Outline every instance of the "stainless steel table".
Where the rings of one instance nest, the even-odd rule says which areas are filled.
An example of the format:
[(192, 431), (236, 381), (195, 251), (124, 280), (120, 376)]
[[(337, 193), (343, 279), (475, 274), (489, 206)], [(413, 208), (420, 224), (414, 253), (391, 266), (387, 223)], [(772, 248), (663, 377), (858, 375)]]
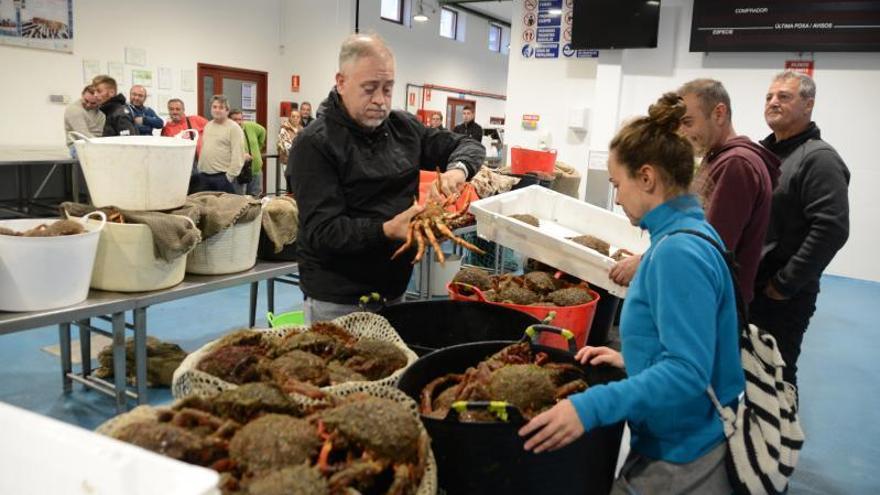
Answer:
[[(0, 312), (0, 335), (12, 333), (55, 324), (59, 325), (63, 388), (65, 392), (70, 392), (75, 381), (115, 397), (118, 412), (126, 411), (128, 398), (135, 399), (140, 405), (147, 402), (146, 370), (146, 310), (152, 305), (171, 301), (247, 283), (251, 284), (250, 314), (253, 322), (256, 304), (256, 285), (265, 279), (271, 284), (274, 278), (287, 278), (298, 273), (297, 264), (290, 262), (259, 262), (249, 270), (235, 274), (212, 276), (187, 275), (181, 284), (165, 290), (137, 293), (120, 293), (91, 290), (86, 301), (76, 305), (47, 311), (14, 313)], [(92, 376), (91, 369), (90, 331), (110, 336), (113, 340), (114, 370), (114, 384)], [(134, 330), (136, 382), (136, 393), (127, 390), (126, 380), (125, 332), (127, 328)], [(82, 364), (80, 373), (73, 373), (71, 358), (71, 336), (70, 327), (73, 323), (79, 328)], [(91, 325), (91, 318), (105, 319), (111, 322), (112, 332), (106, 332)], [(133, 324), (126, 323), (124, 314), (129, 311), (133, 311)], [(270, 308), (274, 308), (274, 301), (270, 301)], [(270, 290), (270, 296), (274, 297), (274, 291)]]

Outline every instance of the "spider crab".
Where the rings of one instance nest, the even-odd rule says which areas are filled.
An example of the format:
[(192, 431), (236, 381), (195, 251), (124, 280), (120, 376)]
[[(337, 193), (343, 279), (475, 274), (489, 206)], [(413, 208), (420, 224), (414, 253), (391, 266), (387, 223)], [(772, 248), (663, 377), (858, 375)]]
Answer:
[[(439, 243), (447, 239), (473, 252), (480, 254), (486, 254), (483, 250), (476, 246), (455, 235), (453, 229), (463, 226), (468, 218), (467, 205), (459, 211), (448, 212), (446, 208), (454, 204), (459, 195), (453, 194), (441, 202), (429, 198), (425, 204), (425, 209), (411, 220), (405, 243), (393, 254), (391, 259), (395, 259), (408, 250), (415, 244), (418, 248), (412, 263), (418, 263), (423, 256), (428, 242), (433, 248), (438, 260), (442, 264), (446, 261)], [(438, 168), (438, 177), (436, 182), (438, 190), (440, 173)]]
[[(424, 387), (421, 394), (420, 411), (423, 415), (440, 419), (445, 418), (454, 401), (505, 401), (517, 407), (524, 418), (528, 420), (572, 394), (585, 390), (587, 386), (583, 372), (579, 367), (569, 364), (550, 362), (547, 354), (543, 352), (533, 353), (527, 341), (508, 346), (461, 374), (450, 374), (437, 378)], [(468, 411), (460, 415), (460, 420), (465, 422), (484, 421), (493, 421), (493, 417), (485, 411)]]

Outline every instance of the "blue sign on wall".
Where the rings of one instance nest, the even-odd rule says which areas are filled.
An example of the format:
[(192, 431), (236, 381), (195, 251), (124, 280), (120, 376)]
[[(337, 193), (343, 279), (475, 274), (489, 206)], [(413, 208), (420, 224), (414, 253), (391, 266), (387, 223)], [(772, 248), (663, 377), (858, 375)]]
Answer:
[(548, 28), (537, 28), (537, 43), (558, 43), (560, 40), (560, 28), (556, 27), (552, 27)]
[(534, 56), (536, 58), (558, 58), (559, 52), (559, 44), (553, 44), (540, 46), (535, 47)]

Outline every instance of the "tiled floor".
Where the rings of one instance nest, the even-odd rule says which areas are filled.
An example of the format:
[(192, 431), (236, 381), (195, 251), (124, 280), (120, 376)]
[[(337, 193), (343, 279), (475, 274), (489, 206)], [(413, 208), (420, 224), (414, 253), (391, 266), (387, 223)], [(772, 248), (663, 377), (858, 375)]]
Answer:
[[(880, 422), (876, 421), (880, 407), (880, 341), (876, 330), (880, 321), (880, 284), (826, 276), (817, 310), (805, 339), (799, 374), (801, 385), (801, 411), (807, 438), (790, 494), (829, 495), (880, 494), (880, 470), (872, 466), (880, 457)], [(110, 397), (75, 385), (71, 395), (62, 394), (58, 359), (39, 349), (58, 342), (57, 328), (38, 329), (0, 337), (0, 400), (87, 428), (93, 428), (114, 415), (114, 402)], [(220, 334), (247, 325), (248, 285), (153, 307), (148, 312), (148, 331), (150, 335), (177, 343), (190, 352)], [(301, 292), (295, 287), (279, 284), (276, 289), (277, 313), (298, 309), (302, 306)], [(150, 390), (150, 402), (155, 404), (170, 401), (169, 391)], [(265, 315), (265, 294), (261, 293), (259, 313)], [(266, 326), (264, 315), (257, 324)]]

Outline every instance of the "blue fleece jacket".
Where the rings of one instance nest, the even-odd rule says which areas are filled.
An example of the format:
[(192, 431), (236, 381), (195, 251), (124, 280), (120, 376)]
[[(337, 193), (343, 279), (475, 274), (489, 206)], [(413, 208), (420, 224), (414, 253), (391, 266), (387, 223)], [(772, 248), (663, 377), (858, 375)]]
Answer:
[(629, 378), (621, 381), (593, 387), (570, 398), (586, 430), (624, 420), (628, 421), (632, 434), (631, 446), (634, 451), (650, 458), (676, 463), (692, 462), (725, 440), (721, 421), (706, 392), (710, 383), (723, 404), (733, 402), (744, 389), (744, 377), (740, 361), (737, 318), (733, 285), (724, 259), (708, 241), (690, 234), (667, 235), (672, 231), (685, 228), (704, 232), (720, 242), (720, 237), (707, 222), (696, 198), (685, 194), (668, 201), (647, 213), (639, 225), (650, 232), (651, 242), (631, 283), (622, 311), (620, 329), (623, 356)]
[(136, 125), (139, 135), (152, 135), (154, 129), (162, 129), (164, 125), (164, 121), (160, 118), (152, 108), (145, 106), (138, 107), (134, 105), (129, 105), (132, 111), (132, 118), (139, 117), (143, 117), (143, 124), (139, 125)]

